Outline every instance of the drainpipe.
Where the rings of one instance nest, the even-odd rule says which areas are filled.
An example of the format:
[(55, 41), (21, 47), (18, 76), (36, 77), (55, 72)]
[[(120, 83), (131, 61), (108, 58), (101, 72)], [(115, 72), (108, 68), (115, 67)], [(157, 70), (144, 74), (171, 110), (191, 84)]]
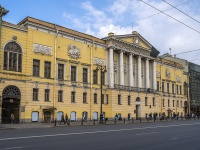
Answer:
[(92, 69), (93, 65), (92, 61), (93, 63), (92, 55), (93, 57), (93, 52), (94, 40), (92, 42), (92, 46), (90, 48), (90, 65), (91, 63), (90, 72), (90, 118), (92, 121), (92, 83), (93, 75), (92, 77), (93, 73), (92, 75), (93, 71), (93, 67)]
[[(2, 17), (6, 15), (9, 11), (2, 7), (1, 6), (0, 4), (0, 51), (1, 49), (2, 35), (2, 21), (3, 23), (2, 18)], [(2, 107), (0, 107), (1, 109), (0, 110), (0, 123), (2, 123), (2, 119), (1, 118), (2, 118), (1, 113), (2, 115)], [(1, 99), (0, 100), (0, 104), (2, 104), (3, 98), (0, 94)]]
[[(54, 47), (55, 45), (54, 50), (54, 75), (53, 90), (53, 107), (57, 108), (56, 107), (56, 100), (55, 96), (56, 82), (57, 72), (56, 74), (57, 66), (56, 62), (57, 52), (57, 42), (58, 32), (59, 32), (57, 27), (55, 23), (56, 36), (54, 40)], [(53, 114), (53, 120), (55, 120), (55, 111)]]

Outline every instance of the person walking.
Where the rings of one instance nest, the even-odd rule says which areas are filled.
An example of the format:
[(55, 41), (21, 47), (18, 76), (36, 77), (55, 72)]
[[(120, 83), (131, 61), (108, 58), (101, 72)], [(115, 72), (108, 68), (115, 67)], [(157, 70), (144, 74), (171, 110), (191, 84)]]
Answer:
[(69, 125), (68, 118), (68, 116), (66, 112), (65, 119), (65, 124), (66, 122), (68, 126)]
[(11, 113), (11, 123), (15, 123), (14, 122), (15, 117), (13, 113)]
[(61, 118), (60, 125), (62, 121), (63, 122), (64, 122), (65, 125), (64, 115), (63, 112)]

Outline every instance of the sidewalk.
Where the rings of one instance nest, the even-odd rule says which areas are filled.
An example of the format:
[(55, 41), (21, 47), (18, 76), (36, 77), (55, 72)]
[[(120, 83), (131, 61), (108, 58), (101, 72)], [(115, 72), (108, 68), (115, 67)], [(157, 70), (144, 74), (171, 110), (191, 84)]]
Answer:
[[(129, 124), (133, 124), (150, 123), (167, 122), (187, 121), (185, 119), (181, 120), (174, 120), (168, 119), (167, 121), (165, 120), (159, 121), (161, 120), (156, 120), (155, 122), (152, 120), (141, 120), (141, 123), (140, 120), (134, 120), (134, 122), (130, 121), (127, 121), (127, 119), (124, 123), (124, 120), (119, 121), (109, 120), (103, 123), (104, 124), (99, 124), (99, 121), (95, 121), (95, 124), (93, 120), (89, 121), (85, 121), (81, 122), (81, 121), (70, 122), (70, 126), (84, 126), (91, 125), (89, 126), (102, 125), (110, 125)], [(55, 123), (47, 123), (33, 122), (29, 122), (31, 123), (27, 123), (11, 124), (0, 124), (0, 130), (11, 129), (22, 129), (39, 128), (46, 128), (55, 127)], [(56, 126), (57, 127), (62, 127), (67, 126), (69, 125), (62, 123), (61, 125), (59, 121), (57, 121)], [(198, 119), (193, 119), (192, 117), (192, 120), (200, 120)]]
[(32, 128), (42, 128), (53, 127), (54, 125), (54, 123), (41, 123), (35, 122), (37, 123), (30, 122), (32, 123), (26, 123), (12, 124), (0, 124), (0, 130), (5, 129), (17, 129)]

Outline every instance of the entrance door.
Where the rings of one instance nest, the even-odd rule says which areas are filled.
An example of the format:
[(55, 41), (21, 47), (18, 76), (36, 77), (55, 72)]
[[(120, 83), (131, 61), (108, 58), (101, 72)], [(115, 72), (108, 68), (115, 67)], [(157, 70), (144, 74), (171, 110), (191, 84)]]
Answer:
[(93, 112), (93, 119), (98, 120), (98, 112)]
[(11, 116), (12, 112), (14, 114), (14, 118), (13, 122), (16, 123), (20, 122), (19, 121), (19, 110), (21, 94), (19, 89), (15, 86), (12, 85), (5, 87), (2, 93), (2, 99), (3, 97), (2, 106), (2, 123), (11, 123)]
[(14, 115), (14, 123), (19, 123), (19, 105), (20, 101), (16, 99), (10, 99), (6, 98), (8, 99), (3, 99), (2, 108), (2, 123), (11, 123), (11, 119), (10, 119), (12, 112)]
[(136, 105), (136, 119), (139, 119), (141, 117), (140, 110), (140, 105)]
[(71, 122), (72, 121), (76, 121), (76, 112), (71, 112), (70, 117)]
[(47, 111), (45, 111), (44, 114), (44, 122), (49, 123), (50, 123), (51, 119), (51, 112)]

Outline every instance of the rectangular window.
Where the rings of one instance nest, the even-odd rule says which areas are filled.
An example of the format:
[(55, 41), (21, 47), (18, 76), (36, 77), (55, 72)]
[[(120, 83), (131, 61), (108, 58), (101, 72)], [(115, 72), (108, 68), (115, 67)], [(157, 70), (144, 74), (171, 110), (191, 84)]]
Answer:
[(128, 105), (131, 105), (131, 97), (132, 96), (128, 95)]
[(49, 89), (45, 89), (45, 101), (49, 101), (50, 94), (50, 90)]
[(177, 107), (179, 107), (179, 101), (177, 101)]
[(63, 102), (63, 91), (59, 90), (58, 93), (58, 102)]
[(73, 102), (74, 104), (75, 100), (75, 94), (76, 94), (73, 90), (71, 93), (71, 102)]
[(71, 81), (77, 82), (76, 81), (76, 66), (71, 66)]
[(101, 99), (103, 105), (104, 103), (104, 94), (102, 94), (102, 101)]
[(162, 92), (164, 92), (164, 82), (162, 82)]
[(98, 71), (97, 70), (93, 70), (93, 84), (98, 84)]
[(180, 101), (180, 105), (182, 109), (182, 101)]
[(176, 85), (176, 92), (178, 95), (178, 85)]
[(33, 76), (35, 76), (39, 77), (40, 71), (40, 60), (33, 59)]
[(157, 91), (159, 91), (159, 81), (157, 81)]
[(38, 91), (40, 91), (36, 88), (33, 88), (33, 101), (38, 101)]
[(83, 93), (83, 103), (87, 103), (87, 93)]
[(88, 81), (88, 69), (87, 68), (83, 68), (83, 83), (87, 83)]
[(153, 98), (153, 106), (155, 106), (155, 98)]
[(148, 106), (148, 99), (149, 98), (145, 97), (145, 106)]
[(170, 107), (170, 100), (168, 98), (168, 107)]
[(50, 78), (51, 76), (51, 62), (49, 62), (45, 61), (44, 72), (44, 77), (46, 78)]
[(118, 95), (118, 105), (121, 105), (121, 95)]
[(97, 95), (98, 94), (94, 93), (94, 103), (97, 104)]
[(163, 107), (165, 107), (165, 100), (163, 98)]
[(64, 64), (58, 64), (58, 79), (60, 80), (64, 80)]
[(167, 93), (170, 93), (169, 84), (168, 82), (167, 85)]
[(174, 84), (172, 84), (172, 92), (174, 95)]
[(182, 94), (182, 86), (180, 84), (180, 94)]
[(106, 94), (106, 98), (105, 103), (106, 104), (110, 103), (108, 101), (108, 94)]
[(173, 107), (176, 105), (174, 104), (175, 102), (173, 99)]

